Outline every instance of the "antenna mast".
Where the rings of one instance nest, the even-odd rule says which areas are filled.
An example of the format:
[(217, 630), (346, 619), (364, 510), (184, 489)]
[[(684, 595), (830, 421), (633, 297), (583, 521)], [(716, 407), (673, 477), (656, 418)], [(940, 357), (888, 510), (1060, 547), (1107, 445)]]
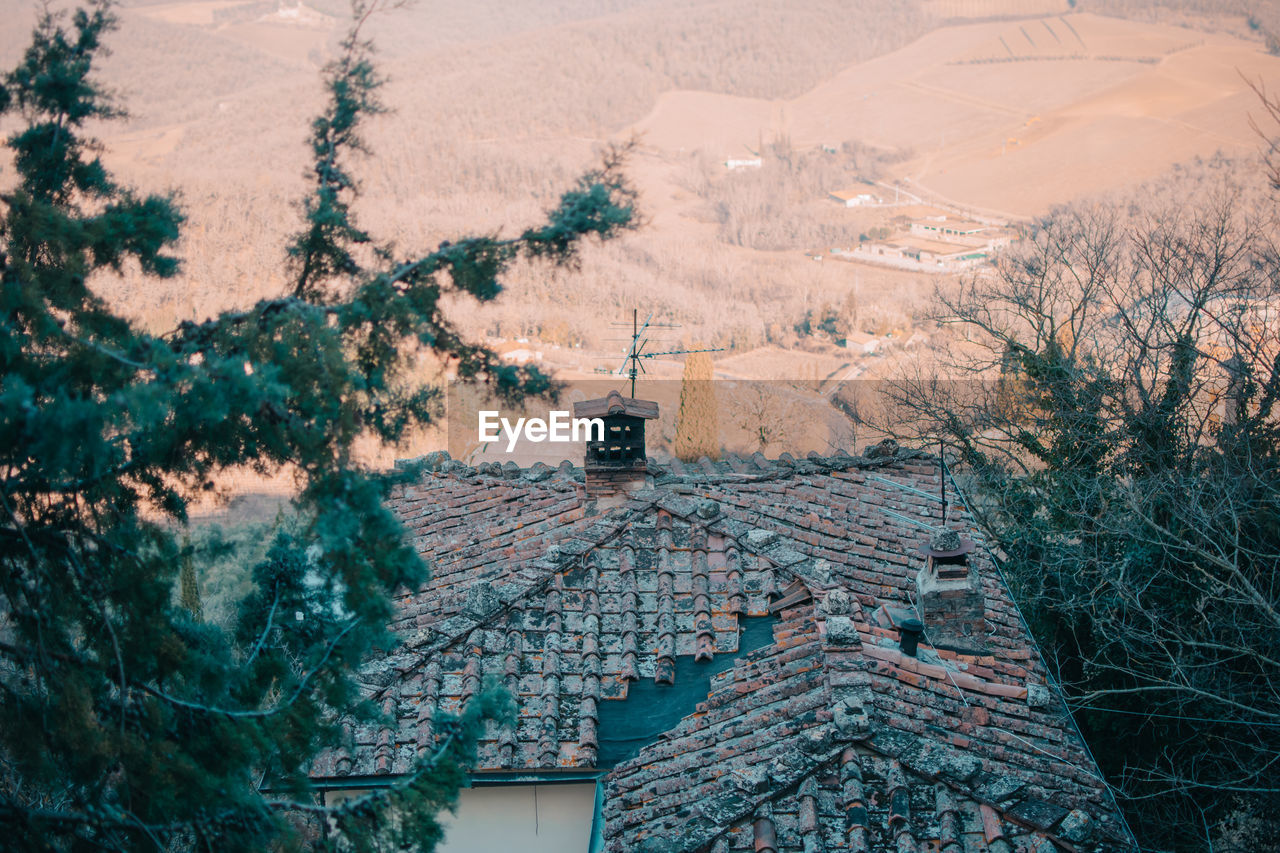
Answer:
[(658, 324), (652, 322), (653, 316), (651, 311), (643, 325), (638, 323), (638, 309), (633, 309), (632, 333), (628, 350), (624, 357), (624, 362), (618, 373), (625, 373), (629, 377), (631, 397), (635, 399), (637, 375), (645, 371), (641, 360), (660, 356), (723, 351), (724, 347), (689, 350), (678, 350), (655, 352), (644, 352), (644, 348), (649, 342), (648, 338), (642, 338), (645, 332), (651, 328), (674, 329), (680, 327), (675, 324)]

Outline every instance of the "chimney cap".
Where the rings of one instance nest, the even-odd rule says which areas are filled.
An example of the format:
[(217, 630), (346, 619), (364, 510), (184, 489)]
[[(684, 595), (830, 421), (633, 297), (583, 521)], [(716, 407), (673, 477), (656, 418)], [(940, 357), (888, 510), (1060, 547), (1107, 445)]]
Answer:
[(624, 397), (617, 390), (611, 390), (606, 397), (587, 400), (574, 403), (573, 414), (575, 418), (587, 418), (623, 415), (645, 419), (656, 419), (659, 415), (659, 407), (657, 402)]
[(919, 618), (909, 617), (902, 620), (899, 625), (899, 648), (902, 653), (910, 657), (916, 657), (918, 653), (918, 646), (923, 634), (924, 624)]
[(947, 558), (959, 556), (969, 553), (974, 549), (975, 545), (972, 540), (961, 537), (959, 533), (953, 530), (943, 530), (935, 534), (924, 544), (919, 547), (919, 552), (928, 557), (939, 558)]

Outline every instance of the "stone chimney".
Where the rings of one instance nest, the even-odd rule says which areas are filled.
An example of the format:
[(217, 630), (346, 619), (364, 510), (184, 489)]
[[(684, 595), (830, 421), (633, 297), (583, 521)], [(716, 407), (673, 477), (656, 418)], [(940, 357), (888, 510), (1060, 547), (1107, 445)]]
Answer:
[(584, 462), (587, 493), (594, 497), (606, 498), (644, 487), (647, 476), (647, 459), (644, 430), (646, 420), (657, 419), (659, 410), (656, 402), (623, 397), (618, 391), (611, 391), (606, 397), (574, 403), (573, 418), (601, 419), (604, 426), (602, 440), (597, 440), (597, 430), (590, 430)]
[(932, 537), (920, 550), (927, 560), (917, 577), (920, 613), (923, 621), (925, 641), (937, 648), (975, 654), (985, 652), (988, 628), (985, 618), (985, 600), (978, 571), (967, 559), (975, 544), (952, 530), (944, 530)]

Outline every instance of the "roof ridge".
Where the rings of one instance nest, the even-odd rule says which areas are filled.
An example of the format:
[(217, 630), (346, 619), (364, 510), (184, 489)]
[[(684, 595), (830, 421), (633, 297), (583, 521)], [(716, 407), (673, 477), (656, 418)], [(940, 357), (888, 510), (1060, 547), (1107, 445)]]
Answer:
[[(916, 732), (898, 724), (877, 702), (877, 679), (896, 678), (884, 670), (883, 654), (870, 655), (859, 628), (872, 625), (855, 597), (838, 587), (815, 602), (813, 616), (822, 639), (820, 652), (831, 698), (833, 725), (843, 733), (862, 732), (864, 737), (856, 740), (863, 748), (899, 763), (915, 776), (941, 784), (977, 803), (993, 809), (1004, 818), (1057, 840), (1066, 841), (1054, 828), (1073, 836), (1074, 830), (1062, 828), (1069, 809), (1046, 802), (1043, 796), (1053, 793), (1039, 790), (1036, 784), (1011, 773), (996, 773), (986, 768), (983, 761), (957, 745)], [(1107, 819), (1108, 815), (1100, 809), (1091, 814), (1076, 805), (1074, 824)], [(967, 712), (970, 707), (957, 680), (965, 684), (964, 675), (948, 678), (948, 686), (957, 691)], [(1083, 787), (1081, 780), (1071, 779), (1071, 787)], [(1071, 767), (1068, 759), (1048, 756)], [(986, 716), (987, 710), (981, 707), (974, 714)]]
[[(814, 451), (799, 459), (786, 451), (771, 460), (760, 452), (744, 453), (729, 452), (716, 461), (704, 458), (692, 463), (672, 459), (669, 463), (648, 459), (649, 472), (661, 483), (683, 482), (738, 481), (756, 479), (773, 479), (803, 474), (883, 468), (911, 460), (935, 460), (936, 455), (927, 450), (901, 447), (890, 438), (880, 444), (867, 446), (861, 454), (854, 456), (842, 448), (827, 456)], [(395, 460), (394, 467), (407, 472), (414, 468), (459, 480), (472, 480), (487, 477), (536, 483), (548, 480), (582, 482), (584, 477), (582, 465), (565, 458), (554, 468), (540, 460), (524, 467), (512, 461), (481, 461), (474, 465), (452, 458), (447, 450), (437, 450), (418, 457)]]

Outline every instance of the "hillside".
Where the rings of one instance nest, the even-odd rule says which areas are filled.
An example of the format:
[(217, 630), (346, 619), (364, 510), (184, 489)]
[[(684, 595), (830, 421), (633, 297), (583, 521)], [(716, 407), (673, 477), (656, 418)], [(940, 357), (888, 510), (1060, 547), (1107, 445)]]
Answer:
[[(558, 4), (425, 3), (375, 19), (372, 28), (390, 81), (384, 96), (393, 109), (368, 134), (375, 157), (364, 169), (364, 221), (407, 248), (434, 244), (467, 229), (511, 229), (531, 220), (592, 160), (598, 143), (640, 132), (641, 148), (632, 165), (651, 225), (646, 231), (585, 259), (590, 292), (565, 292), (554, 283), (514, 279), (504, 308), (473, 320), (473, 331), (511, 337), (566, 324), (565, 340), (600, 346), (599, 325), (654, 294), (692, 336), (742, 347), (763, 343), (820, 301), (841, 302), (854, 288), (850, 270), (816, 269), (804, 253), (826, 240), (852, 240), (878, 222), (828, 206), (824, 193), (861, 176), (857, 164), (841, 164), (806, 182), (780, 179), (769, 190), (769, 218), (797, 220), (766, 241), (724, 241), (726, 216), (714, 203), (727, 178), (715, 164), (782, 139), (796, 150), (849, 142), (910, 154), (881, 175), (922, 195), (1011, 215), (1030, 215), (1074, 196), (1149, 178), (1181, 159), (1256, 147), (1247, 119), (1251, 96), (1238, 73), (1280, 80), (1280, 61), (1234, 34), (1062, 12), (1048, 1), (1030, 10), (1047, 16), (964, 24), (965, 19), (1009, 12), (997, 3), (779, 2), (768, 0), (568, 0)], [(133, 119), (102, 129), (110, 165), (147, 188), (180, 186), (190, 215), (186, 275), (162, 292), (133, 293), (131, 280), (101, 285), (158, 328), (278, 291), (275, 265), (303, 189), (305, 124), (319, 101), (318, 66), (341, 30), (342, 5), (334, 0), (297, 6), (217, 1), (128, 5), (102, 77), (120, 93)], [(930, 287), (901, 272), (875, 269), (860, 272), (861, 297), (902, 318)], [(26, 36), (22, 26), (4, 28), (0, 58), (12, 60)], [(31, 7), (5, 0), (10, 20), (31, 19)], [(731, 312), (710, 307), (711, 294), (736, 306)]]
[(873, 145), (917, 152), (893, 174), (934, 196), (1019, 217), (1039, 214), (1055, 203), (1148, 180), (1178, 162), (1222, 150), (1235, 153), (1257, 149), (1258, 140), (1247, 119), (1256, 99), (1245, 80), (1280, 81), (1280, 58), (1266, 54), (1261, 45), (1231, 36), (1083, 14), (943, 27), (886, 56), (848, 67), (795, 99), (766, 100), (690, 91), (664, 93), (651, 113), (636, 125), (648, 143), (672, 153), (703, 147), (739, 157), (761, 137), (788, 136), (793, 147), (807, 148), (856, 138)]
[[(684, 326), (674, 337), (747, 352), (758, 347), (839, 359), (794, 331), (814, 312), (841, 305), (846, 324), (868, 334), (905, 333), (938, 280), (915, 271), (812, 259), (858, 240), (909, 209), (845, 210), (826, 194), (865, 181), (880, 181), (880, 191), (1006, 219), (1030, 216), (1082, 195), (1131, 187), (1186, 159), (1258, 148), (1247, 118), (1254, 100), (1241, 74), (1280, 87), (1280, 59), (1265, 52), (1265, 26), (1242, 16), (1213, 16), (1203, 4), (1178, 7), (1178, 25), (1158, 22), (1154, 4), (1129, 3), (1125, 19), (1071, 10), (1068, 3), (1010, 4), (1001, 0), (932, 0), (917, 2), (810, 0), (564, 0), (554, 3), (426, 2), (372, 20), (392, 109), (369, 127), (370, 160), (357, 166), (365, 194), (358, 211), (366, 225), (408, 251), (473, 231), (512, 231), (531, 221), (595, 159), (601, 143), (639, 134), (630, 166), (649, 225), (643, 231), (585, 254), (580, 274), (551, 280), (517, 271), (500, 305), (461, 318), (468, 333), (563, 346), (565, 369), (590, 373), (617, 360), (612, 323), (638, 304)], [(281, 291), (279, 260), (305, 186), (305, 132), (321, 96), (317, 71), (343, 29), (340, 0), (292, 3), (214, 1), (128, 4), (101, 75), (132, 112), (129, 121), (101, 127), (108, 165), (148, 190), (179, 187), (189, 216), (183, 276), (158, 288), (126, 276), (96, 286), (158, 331)], [(0, 61), (15, 60), (35, 12), (21, 0), (0, 0), (8, 24), (0, 33)], [(761, 169), (729, 172), (724, 160), (762, 155)]]

